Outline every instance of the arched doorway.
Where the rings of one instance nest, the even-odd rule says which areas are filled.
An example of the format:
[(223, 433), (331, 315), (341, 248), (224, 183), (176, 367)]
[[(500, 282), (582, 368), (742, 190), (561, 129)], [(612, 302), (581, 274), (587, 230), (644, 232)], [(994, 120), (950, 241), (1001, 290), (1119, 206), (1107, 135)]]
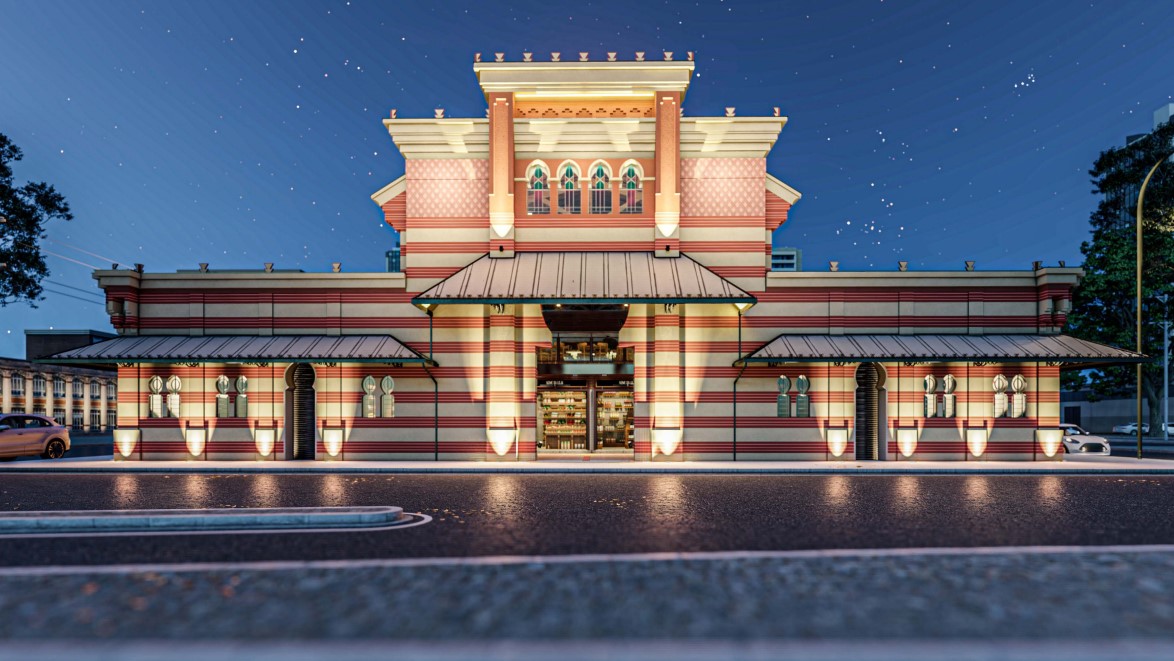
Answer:
[(857, 460), (873, 460), (884, 459), (886, 452), (882, 444), (888, 434), (883, 434), (885, 411), (884, 370), (876, 363), (863, 363), (856, 369), (855, 414), (855, 452)]
[(291, 366), (286, 373), (286, 459), (315, 459), (316, 435), (316, 395), (314, 387), (316, 376), (312, 366), (305, 363), (298, 363)]

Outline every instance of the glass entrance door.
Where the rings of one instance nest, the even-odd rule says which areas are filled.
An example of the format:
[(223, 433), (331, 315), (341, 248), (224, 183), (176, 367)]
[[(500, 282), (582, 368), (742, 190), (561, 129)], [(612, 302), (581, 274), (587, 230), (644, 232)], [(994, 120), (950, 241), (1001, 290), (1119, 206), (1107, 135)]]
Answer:
[(595, 448), (602, 450), (632, 450), (634, 440), (633, 423), (633, 393), (629, 391), (620, 391), (598, 390), (596, 394), (595, 439)]

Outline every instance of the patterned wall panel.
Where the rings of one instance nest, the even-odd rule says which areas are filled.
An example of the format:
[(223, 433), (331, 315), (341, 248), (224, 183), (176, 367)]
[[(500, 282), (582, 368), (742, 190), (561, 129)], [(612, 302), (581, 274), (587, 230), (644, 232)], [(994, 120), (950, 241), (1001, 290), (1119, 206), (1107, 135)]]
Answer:
[(408, 159), (406, 163), (407, 191), (407, 217), (462, 218), (488, 216), (488, 161), (481, 159)]
[(682, 216), (704, 216), (708, 217), (729, 216), (764, 216), (766, 212), (765, 203), (765, 158), (702, 158), (681, 160), (682, 173), (681, 192)]

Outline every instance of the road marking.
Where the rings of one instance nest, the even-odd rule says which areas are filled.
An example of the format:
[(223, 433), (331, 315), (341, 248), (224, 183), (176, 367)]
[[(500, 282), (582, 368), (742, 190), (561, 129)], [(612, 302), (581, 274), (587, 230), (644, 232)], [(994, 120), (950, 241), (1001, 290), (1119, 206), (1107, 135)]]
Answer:
[[(526, 555), (506, 555), (471, 557), (443, 557), (336, 560), (218, 562), (208, 563), (168, 563), (116, 565), (91, 565), (0, 568), (0, 577), (88, 574), (130, 574), (150, 572), (284, 571), (326, 569), (412, 568), (425, 567), (530, 565), (593, 563), (760, 560), (915, 557), (1025, 555), (1174, 553), (1174, 544), (1149, 545), (1075, 546), (951, 547), (764, 551), (660, 552), (621, 554)], [(335, 528), (325, 532), (339, 532)]]
[(0, 542), (12, 539), (81, 538), (168, 536), (266, 534), (306, 534), (351, 533), (374, 532), (412, 528), (432, 521), (432, 517), (421, 513), (404, 513), (413, 520), (408, 522), (379, 526), (282, 528), (239, 528), (175, 530), (163, 529), (150, 529), (115, 531), (47, 532), (43, 533), (0, 533)]

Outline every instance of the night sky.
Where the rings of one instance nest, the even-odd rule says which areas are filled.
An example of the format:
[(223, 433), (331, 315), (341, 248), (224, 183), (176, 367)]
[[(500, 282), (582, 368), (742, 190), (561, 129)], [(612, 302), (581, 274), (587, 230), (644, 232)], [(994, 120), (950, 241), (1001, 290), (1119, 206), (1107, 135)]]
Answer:
[(776, 104), (790, 119), (768, 161), (768, 170), (804, 194), (774, 242), (803, 248), (805, 270), (825, 270), (831, 258), (847, 269), (895, 270), (898, 258), (917, 268), (960, 269), (967, 258), (983, 269), (1029, 268), (1032, 260), (1077, 262), (1095, 199), (1086, 173), (1098, 152), (1152, 127), (1152, 111), (1174, 95), (1174, 21), (1165, 2), (692, 2), (378, 2), (371, 0), (311, 2), (155, 2), (0, 0), (0, 129), (25, 150), (16, 180), (49, 180), (68, 198), (77, 219), (48, 230), (50, 276), (39, 309), (18, 305), (0, 308), (0, 355), (23, 357), (23, 328), (108, 328), (90, 268), (139, 262), (156, 272), (211, 263), (212, 268), (258, 268), (268, 260), (280, 268), (378, 270), (395, 237), (368, 195), (403, 173), (403, 162), (380, 122), (394, 106), (402, 117), (430, 117), (438, 106), (450, 117), (483, 117), (485, 104), (471, 69), (474, 52), (504, 51), (511, 61), (531, 50), (539, 61), (560, 50), (568, 60), (584, 49), (600, 60), (611, 50), (630, 60), (637, 49), (661, 60), (661, 50), (696, 51), (697, 72), (684, 104), (686, 115), (717, 116), (733, 105), (739, 116), (768, 115)]

